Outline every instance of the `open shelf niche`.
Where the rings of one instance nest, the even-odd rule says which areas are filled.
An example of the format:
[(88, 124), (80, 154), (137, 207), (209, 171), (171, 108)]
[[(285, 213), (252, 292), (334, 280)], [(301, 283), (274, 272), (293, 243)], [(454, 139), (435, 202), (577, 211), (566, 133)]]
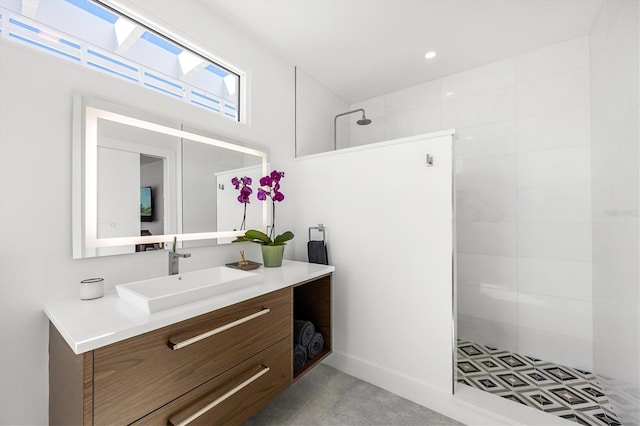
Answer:
[(322, 334), (324, 339), (324, 348), (317, 356), (312, 359), (308, 359), (303, 367), (294, 373), (294, 381), (298, 380), (299, 378), (329, 355), (332, 351), (332, 321), (331, 298), (331, 274), (329, 274), (306, 282), (293, 287), (293, 318), (295, 319), (311, 321), (314, 324), (316, 331)]

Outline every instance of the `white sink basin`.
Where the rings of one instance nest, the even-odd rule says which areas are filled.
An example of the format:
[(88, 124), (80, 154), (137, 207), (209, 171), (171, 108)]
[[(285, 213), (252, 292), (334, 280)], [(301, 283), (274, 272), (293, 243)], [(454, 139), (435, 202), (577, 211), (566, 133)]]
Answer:
[(116, 289), (120, 298), (150, 313), (206, 298), (215, 296), (258, 284), (260, 280), (260, 275), (226, 267), (216, 267), (207, 269), (124, 284), (116, 285)]

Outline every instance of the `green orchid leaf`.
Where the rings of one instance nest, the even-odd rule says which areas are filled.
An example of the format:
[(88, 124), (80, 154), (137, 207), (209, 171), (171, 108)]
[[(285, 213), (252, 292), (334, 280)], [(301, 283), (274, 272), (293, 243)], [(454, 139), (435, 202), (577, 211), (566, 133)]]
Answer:
[(251, 229), (246, 231), (244, 237), (247, 241), (252, 241), (257, 243), (266, 244), (271, 244), (272, 242), (270, 238), (264, 233), (258, 230)]
[(283, 244), (287, 241), (294, 239), (294, 235), (291, 231), (287, 231), (277, 236), (276, 237), (274, 241), (274, 245), (278, 245)]

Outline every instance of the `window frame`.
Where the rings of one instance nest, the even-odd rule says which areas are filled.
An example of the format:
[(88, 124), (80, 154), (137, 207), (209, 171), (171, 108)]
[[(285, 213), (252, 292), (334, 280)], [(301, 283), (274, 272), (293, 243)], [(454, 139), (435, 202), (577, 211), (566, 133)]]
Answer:
[[(215, 88), (207, 88), (207, 84), (201, 85), (169, 75), (160, 68), (123, 56), (116, 51), (106, 50), (92, 41), (67, 32), (63, 29), (15, 11), (7, 9), (7, 17), (2, 19), (8, 25), (7, 30), (13, 25), (17, 28), (22, 27), (26, 38), (21, 37), (19, 33), (7, 32), (6, 38), (15, 38), (21, 44), (72, 62), (86, 68), (101, 71), (118, 78), (170, 97), (177, 96), (180, 101), (210, 112), (232, 122), (249, 125), (249, 73), (214, 54), (191, 40), (185, 32), (181, 34), (150, 17), (150, 13), (134, 5), (123, 5), (119, 0), (83, 0), (93, 4), (138, 26), (139, 30), (164, 40), (193, 55), (200, 57), (206, 67), (214, 67), (233, 77), (237, 81), (236, 94), (227, 92), (227, 95), (218, 94)], [(38, 30), (46, 36), (50, 35), (57, 40), (74, 48), (62, 48), (34, 39), (29, 31), (35, 31), (37, 35)], [(129, 76), (129, 71), (116, 68), (111, 64), (100, 67), (100, 62), (105, 60), (135, 70), (138, 76)], [(154, 87), (154, 84), (177, 86), (182, 86), (180, 97), (173, 88)], [(97, 55), (98, 61), (97, 65), (91, 61), (97, 58), (91, 55)], [(13, 18), (20, 21), (16, 22), (9, 23)], [(199, 96), (205, 99), (197, 102)], [(101, 52), (108, 57), (97, 54)], [(176, 80), (173, 85), (170, 80)], [(70, 49), (74, 52), (65, 52)]]
[(249, 98), (248, 94), (250, 88), (249, 73), (241, 69), (230, 62), (223, 59), (202, 46), (192, 41), (186, 36), (181, 35), (177, 32), (144, 14), (142, 11), (123, 4), (117, 0), (92, 0), (134, 21), (147, 29), (165, 37), (184, 48), (189, 50), (209, 61), (239, 76), (238, 91), (238, 116), (237, 120), (231, 120), (241, 124), (249, 125), (249, 109), (247, 106)]

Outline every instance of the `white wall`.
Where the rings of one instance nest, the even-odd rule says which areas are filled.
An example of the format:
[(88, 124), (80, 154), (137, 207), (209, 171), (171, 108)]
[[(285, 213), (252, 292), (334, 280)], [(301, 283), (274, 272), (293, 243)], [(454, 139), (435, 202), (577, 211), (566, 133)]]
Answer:
[[(0, 424), (46, 424), (48, 420), (48, 337), (47, 320), (42, 311), (42, 301), (49, 297), (76, 297), (80, 279), (97, 276), (104, 277), (109, 288), (118, 283), (164, 275), (167, 269), (166, 254), (153, 252), (103, 258), (71, 260), (71, 170), (72, 94), (77, 93), (148, 111), (156, 115), (178, 119), (194, 127), (270, 149), (272, 166), (289, 171), (293, 156), (293, 68), (276, 59), (268, 52), (192, 1), (140, 1), (132, 4), (178, 32), (190, 34), (191, 38), (248, 71), (251, 79), (251, 121), (249, 126), (241, 125), (149, 91), (4, 40), (0, 42), (0, 202), (0, 339), (7, 345), (0, 356)], [(191, 258), (182, 261), (181, 267), (186, 271), (238, 260), (238, 246), (193, 249)], [(286, 200), (279, 207), (279, 223), (284, 229), (291, 221), (291, 203)], [(246, 250), (259, 257), (258, 248), (247, 244)]]
[[(343, 150), (298, 159), (292, 175), (297, 237), (306, 239), (310, 225), (325, 224), (330, 263), (336, 266), (333, 284), (333, 354), (327, 361), (335, 367), (410, 399), (426, 404), (431, 391), (445, 396), (452, 391), (453, 308), (452, 303), (452, 219), (452, 151), (450, 135), (428, 136)], [(306, 246), (299, 243), (296, 247), (296, 259), (307, 261)], [(434, 157), (434, 167), (426, 167), (425, 159), (427, 153)]]
[(605, 1), (591, 32), (591, 81), (592, 107), (593, 239), (594, 367), (611, 400), (618, 415), (625, 424), (638, 424), (640, 408), (640, 342), (640, 306), (638, 213), (639, 205), (639, 103), (640, 77), (639, 8), (636, 0)]
[(373, 122), (367, 126), (357, 126), (353, 117), (350, 142), (354, 146), (442, 129), (455, 128), (459, 137), (454, 143), (456, 164), (459, 337), (588, 370), (592, 368), (591, 252), (589, 86), (589, 42), (586, 36), (353, 104), (349, 108), (364, 108)]
[[(304, 156), (333, 150), (334, 142), (334, 117), (338, 114), (348, 111), (348, 104), (328, 89), (317, 82), (302, 70), (297, 67), (296, 72), (296, 156)], [(349, 147), (349, 135), (348, 118), (338, 118), (336, 142), (339, 148)]]

